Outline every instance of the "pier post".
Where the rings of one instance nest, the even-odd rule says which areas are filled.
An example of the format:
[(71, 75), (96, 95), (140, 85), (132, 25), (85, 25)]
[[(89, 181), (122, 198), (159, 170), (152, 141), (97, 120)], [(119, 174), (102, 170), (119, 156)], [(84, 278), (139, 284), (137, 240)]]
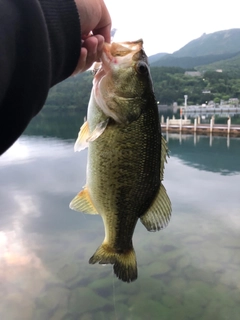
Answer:
[(167, 117), (166, 122), (166, 131), (168, 131), (169, 125), (169, 117)]
[(196, 133), (197, 125), (197, 118), (195, 118), (194, 121), (194, 133)]
[(197, 119), (197, 123), (199, 126), (200, 122), (200, 116), (198, 116)]
[(161, 124), (164, 124), (164, 116), (162, 114), (161, 119)]
[(213, 118), (211, 118), (210, 123), (210, 133), (212, 133), (213, 127)]
[(194, 146), (196, 146), (197, 140), (197, 136), (195, 131), (194, 133)]
[(230, 115), (227, 121), (228, 129), (228, 134), (230, 134), (231, 126), (231, 118)]
[(210, 133), (209, 142), (209, 146), (212, 147), (212, 142), (213, 140), (212, 133)]

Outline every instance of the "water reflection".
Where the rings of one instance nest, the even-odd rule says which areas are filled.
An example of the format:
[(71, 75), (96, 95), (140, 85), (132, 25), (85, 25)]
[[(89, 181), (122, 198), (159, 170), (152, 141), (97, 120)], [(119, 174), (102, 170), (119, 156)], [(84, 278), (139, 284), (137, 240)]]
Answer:
[(176, 134), (166, 133), (166, 139), (169, 143), (171, 154), (177, 157), (189, 165), (197, 168), (209, 171), (215, 172), (219, 172), (224, 175), (233, 174), (238, 174), (240, 171), (240, 165), (239, 161), (240, 155), (240, 138), (235, 138), (212, 136), (206, 136), (183, 134)]
[(165, 184), (173, 205), (173, 216), (167, 229), (157, 233), (148, 233), (142, 225), (138, 224), (133, 238), (139, 266), (139, 278), (136, 282), (129, 284), (122, 283), (113, 277), (112, 266), (88, 265), (88, 260), (104, 237), (103, 225), (100, 217), (77, 213), (68, 208), (69, 202), (85, 183), (87, 151), (74, 154), (73, 149), (74, 140), (69, 136), (64, 140), (57, 138), (32, 137), (24, 136), (5, 154), (0, 158), (0, 300), (0, 319), (18, 320), (127, 319), (180, 319), (238, 319), (240, 310), (240, 276), (239, 272), (240, 254), (239, 236), (240, 232), (240, 201), (239, 192), (240, 176), (239, 161), (240, 139), (231, 139), (229, 148), (226, 139), (214, 137), (210, 148), (208, 137), (198, 137), (195, 145), (193, 136), (182, 136), (180, 144), (179, 135), (168, 137), (171, 156), (166, 166), (165, 177)]

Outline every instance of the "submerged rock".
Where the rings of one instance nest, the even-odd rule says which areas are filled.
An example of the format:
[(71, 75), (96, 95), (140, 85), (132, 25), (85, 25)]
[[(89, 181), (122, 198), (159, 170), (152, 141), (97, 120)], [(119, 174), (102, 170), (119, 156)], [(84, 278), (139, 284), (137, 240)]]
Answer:
[(178, 261), (177, 259), (176, 267), (180, 269), (184, 269), (185, 268), (191, 264), (191, 259), (189, 255), (184, 255), (180, 257), (179, 257)]
[(113, 285), (113, 281), (112, 277), (110, 278), (111, 277), (107, 278), (107, 277), (105, 278), (101, 278), (91, 282), (89, 285), (89, 288), (94, 289), (92, 290), (107, 288), (111, 288), (112, 291)]
[(57, 274), (60, 279), (64, 282), (68, 283), (73, 281), (78, 275), (80, 270), (80, 267), (75, 264), (65, 264), (64, 266), (60, 268)]
[(150, 276), (157, 277), (163, 275), (167, 273), (171, 270), (171, 267), (164, 261), (159, 261), (151, 264), (147, 267), (147, 272), (148, 272)]
[(70, 292), (66, 289), (59, 286), (53, 286), (55, 287), (50, 287), (49, 289), (36, 299), (36, 307), (40, 309), (41, 310), (43, 310), (49, 314), (51, 314), (60, 307), (61, 308), (66, 308), (67, 310), (69, 296)]
[(188, 306), (189, 309), (193, 308), (192, 307), (192, 306), (196, 306), (196, 308), (200, 308), (204, 307), (208, 304), (211, 299), (212, 293), (211, 286), (206, 283), (204, 283), (200, 281), (192, 281), (188, 283), (187, 288), (188, 289), (185, 289), (183, 293), (184, 301), (184, 305)]
[(67, 309), (60, 308), (58, 309), (54, 312), (54, 314), (48, 319), (51, 320), (62, 320), (67, 318), (67, 316), (69, 320), (70, 320), (68, 316), (68, 312)]
[(192, 245), (203, 243), (205, 240), (205, 238), (199, 235), (189, 235), (183, 238), (183, 243), (189, 244)]
[(90, 313), (86, 313), (81, 316), (81, 320), (94, 320), (94, 315)]
[(102, 297), (98, 295), (92, 290), (89, 288), (85, 288), (81, 287), (74, 290), (72, 290), (69, 301), (69, 308), (73, 314), (82, 314), (84, 313), (91, 312), (94, 310), (104, 308), (109, 302), (109, 300), (105, 299)]
[(35, 319), (33, 316), (35, 308), (35, 304), (24, 296), (22, 293), (16, 293), (14, 294), (8, 294), (4, 299), (0, 301), (0, 319), (7, 320), (28, 320)]
[(186, 279), (193, 281), (201, 281), (210, 284), (214, 284), (216, 279), (215, 280), (215, 275), (210, 271), (206, 269), (207, 270), (205, 270), (201, 268), (197, 268), (192, 266), (189, 266), (184, 269), (184, 275)]
[(163, 305), (157, 301), (150, 300), (146, 302), (148, 303), (147, 304), (142, 301), (140, 301), (134, 304), (130, 309), (130, 315), (129, 319), (133, 320), (146, 319), (170, 319), (171, 312), (170, 308), (167, 307)]

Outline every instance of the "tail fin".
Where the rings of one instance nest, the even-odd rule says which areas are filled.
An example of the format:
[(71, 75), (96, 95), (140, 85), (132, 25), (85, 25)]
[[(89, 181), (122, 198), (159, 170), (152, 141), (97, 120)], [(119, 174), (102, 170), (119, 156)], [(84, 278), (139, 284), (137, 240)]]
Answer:
[(100, 264), (113, 264), (113, 266), (114, 272), (119, 279), (125, 282), (131, 282), (137, 279), (137, 267), (136, 256), (133, 248), (126, 252), (120, 253), (115, 252), (111, 247), (106, 244), (102, 244), (96, 251), (94, 255), (90, 258), (89, 262), (90, 264), (94, 264), (98, 262)]

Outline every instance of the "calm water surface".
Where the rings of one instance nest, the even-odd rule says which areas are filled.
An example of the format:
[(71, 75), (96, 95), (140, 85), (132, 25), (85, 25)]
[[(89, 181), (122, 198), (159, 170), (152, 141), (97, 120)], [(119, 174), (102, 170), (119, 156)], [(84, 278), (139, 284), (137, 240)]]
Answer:
[(103, 224), (100, 217), (74, 212), (68, 208), (69, 202), (85, 183), (87, 151), (73, 153), (73, 144), (84, 116), (40, 115), (11, 149), (0, 158), (0, 320), (105, 320), (111, 319), (126, 320), (150, 319), (173, 320), (200, 319), (239, 320), (240, 310), (240, 139), (212, 138), (201, 136), (167, 135), (171, 156), (166, 167), (164, 184), (172, 201), (173, 209), (171, 222), (167, 228), (157, 233), (150, 233), (138, 222), (133, 240), (138, 262), (139, 278), (131, 284), (122, 283), (113, 275), (112, 266), (89, 265), (88, 260), (103, 240), (104, 234)]

